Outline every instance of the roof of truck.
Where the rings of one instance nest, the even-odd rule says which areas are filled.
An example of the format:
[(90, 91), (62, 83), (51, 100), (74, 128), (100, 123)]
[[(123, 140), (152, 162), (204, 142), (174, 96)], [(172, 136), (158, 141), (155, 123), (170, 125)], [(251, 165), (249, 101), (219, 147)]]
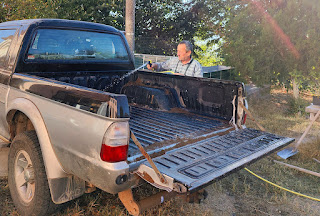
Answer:
[(0, 27), (7, 26), (11, 26), (30, 25), (35, 24), (39, 26), (46, 27), (69, 27), (78, 28), (89, 29), (107, 31), (116, 32), (120, 31), (112, 27), (107, 25), (90, 22), (72, 20), (58, 19), (29, 19), (25, 20), (21, 20), (11, 21), (0, 23)]

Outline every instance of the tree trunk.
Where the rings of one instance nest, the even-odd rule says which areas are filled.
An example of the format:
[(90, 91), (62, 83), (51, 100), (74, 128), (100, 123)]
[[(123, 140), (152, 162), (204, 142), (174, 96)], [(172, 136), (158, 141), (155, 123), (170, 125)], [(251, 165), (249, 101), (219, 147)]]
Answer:
[(299, 86), (295, 78), (292, 79), (293, 94), (294, 99), (298, 99), (299, 97)]
[(134, 53), (135, 47), (135, 0), (126, 0), (126, 5), (125, 24), (125, 35), (132, 53)]

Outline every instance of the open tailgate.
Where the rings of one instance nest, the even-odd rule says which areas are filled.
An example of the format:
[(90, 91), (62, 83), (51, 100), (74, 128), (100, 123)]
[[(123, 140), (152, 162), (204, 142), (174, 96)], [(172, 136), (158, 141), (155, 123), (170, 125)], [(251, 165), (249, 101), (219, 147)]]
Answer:
[(147, 161), (140, 165), (136, 173), (141, 177), (150, 183), (158, 187), (169, 191), (173, 190), (179, 192), (192, 191), (204, 186), (217, 179), (222, 177), (227, 174), (244, 166), (249, 163), (278, 149), (293, 142), (293, 138), (282, 137), (266, 132), (247, 128), (242, 130), (232, 131), (225, 135), (206, 138), (183, 147), (169, 151), (164, 154), (152, 159), (159, 170), (165, 177), (167, 181), (166, 183), (161, 182)]

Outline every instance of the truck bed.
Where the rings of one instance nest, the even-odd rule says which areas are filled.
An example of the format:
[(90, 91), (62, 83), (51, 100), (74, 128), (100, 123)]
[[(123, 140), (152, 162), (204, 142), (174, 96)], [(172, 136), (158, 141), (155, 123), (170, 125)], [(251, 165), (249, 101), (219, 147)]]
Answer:
[[(173, 111), (162, 111), (149, 109), (136, 106), (130, 106), (130, 128), (143, 146), (150, 154), (174, 147), (182, 142), (185, 142), (191, 138), (193, 139), (213, 135), (231, 128), (228, 121), (210, 117), (197, 115), (181, 109), (176, 109)], [(130, 139), (128, 161), (133, 161), (140, 157), (141, 154), (137, 146)]]

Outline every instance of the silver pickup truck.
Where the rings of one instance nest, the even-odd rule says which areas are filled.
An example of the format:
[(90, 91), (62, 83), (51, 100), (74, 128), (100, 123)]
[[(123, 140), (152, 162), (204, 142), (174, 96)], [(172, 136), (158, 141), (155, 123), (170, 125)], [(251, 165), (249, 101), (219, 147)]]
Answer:
[[(128, 73), (134, 69), (134, 60), (130, 52), (125, 38), (121, 32), (110, 26), (86, 22), (51, 19), (37, 19), (0, 23), (0, 134), (3, 141), (0, 145), (0, 151), (8, 153), (0, 165), (7, 173), (11, 196), (19, 212), (23, 215), (46, 215), (54, 210), (57, 205), (76, 198), (97, 188), (118, 195), (130, 214), (136, 215), (152, 205), (161, 203), (167, 199), (179, 195), (190, 197), (204, 193), (203, 188), (207, 185), (285, 145), (291, 143), (293, 139), (279, 136), (265, 132), (246, 128), (244, 124), (246, 116), (239, 103), (244, 103), (244, 86), (241, 82), (156, 73), (144, 70)], [(163, 190), (152, 199), (136, 201), (132, 195), (131, 189), (140, 185), (143, 181)]]

